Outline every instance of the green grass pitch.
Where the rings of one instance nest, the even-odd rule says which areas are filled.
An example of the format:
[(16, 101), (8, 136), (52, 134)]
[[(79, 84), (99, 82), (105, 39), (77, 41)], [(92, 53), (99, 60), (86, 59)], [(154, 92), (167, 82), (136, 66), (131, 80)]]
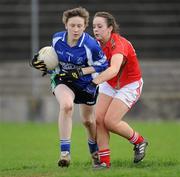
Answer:
[(148, 139), (149, 143), (146, 157), (143, 162), (136, 164), (132, 164), (133, 152), (133, 146), (124, 139), (116, 135), (111, 134), (111, 159), (112, 165), (111, 169), (105, 170), (100, 170), (96, 171), (91, 168), (90, 156), (89, 156), (85, 130), (82, 124), (75, 124), (73, 125), (71, 153), (72, 159), (71, 164), (69, 168), (60, 168), (57, 166), (57, 162), (59, 155), (59, 150), (58, 131), (56, 123), (0, 123), (0, 177), (77, 177), (135, 177), (179, 177), (180, 173), (180, 142), (179, 138), (180, 134), (180, 122), (141, 122), (130, 122), (130, 125), (144, 135)]

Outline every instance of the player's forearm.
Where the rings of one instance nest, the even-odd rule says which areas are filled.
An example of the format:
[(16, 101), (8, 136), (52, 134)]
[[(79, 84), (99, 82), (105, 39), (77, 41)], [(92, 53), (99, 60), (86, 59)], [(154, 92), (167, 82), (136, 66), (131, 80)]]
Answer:
[(118, 69), (117, 71), (117, 69), (113, 67), (110, 67), (104, 71), (99, 75), (95, 78), (93, 80), (94, 83), (97, 84), (103, 83), (103, 82), (111, 79), (117, 75), (119, 71)]
[(95, 73), (95, 71), (94, 67), (90, 67), (92, 66), (88, 67), (82, 68), (82, 71), (84, 75), (91, 74), (91, 73)]

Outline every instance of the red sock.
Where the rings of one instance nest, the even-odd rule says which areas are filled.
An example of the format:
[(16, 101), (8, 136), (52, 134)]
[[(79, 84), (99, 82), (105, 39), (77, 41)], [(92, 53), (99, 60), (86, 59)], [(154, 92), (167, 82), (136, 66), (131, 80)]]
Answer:
[(144, 141), (144, 139), (141, 135), (134, 131), (133, 135), (131, 135), (133, 136), (129, 138), (129, 141), (133, 144), (138, 144)]
[(106, 163), (107, 167), (110, 167), (110, 149), (105, 149), (103, 150), (99, 150), (98, 153), (100, 161), (100, 163)]

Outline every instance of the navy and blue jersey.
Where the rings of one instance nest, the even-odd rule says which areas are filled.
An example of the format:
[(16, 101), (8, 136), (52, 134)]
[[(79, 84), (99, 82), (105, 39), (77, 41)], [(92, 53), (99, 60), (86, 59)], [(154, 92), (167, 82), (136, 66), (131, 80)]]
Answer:
[[(54, 72), (59, 73), (61, 69), (69, 70), (70, 69), (74, 69), (80, 67), (86, 67), (91, 66), (95, 68), (96, 74), (105, 70), (108, 66), (108, 62), (105, 55), (101, 49), (101, 48), (98, 42), (88, 34), (84, 32), (78, 41), (77, 45), (72, 47), (67, 44), (67, 33), (68, 32), (64, 31), (62, 32), (58, 32), (53, 35), (52, 45), (54, 48), (58, 56), (59, 62), (59, 67), (56, 68)], [(77, 80), (74, 82), (83, 89), (93, 78), (95, 73), (93, 74), (84, 75)]]

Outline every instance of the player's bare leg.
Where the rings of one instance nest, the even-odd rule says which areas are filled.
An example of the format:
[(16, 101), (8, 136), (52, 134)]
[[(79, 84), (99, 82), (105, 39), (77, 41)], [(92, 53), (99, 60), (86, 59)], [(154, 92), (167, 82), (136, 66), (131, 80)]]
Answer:
[(96, 117), (97, 135), (97, 141), (99, 149), (98, 156), (99, 154), (100, 161), (100, 165), (96, 168), (109, 168), (110, 166), (110, 157), (109, 140), (110, 138), (109, 131), (105, 126), (104, 122), (104, 118), (108, 109), (109, 106), (112, 100), (112, 97), (110, 97), (104, 94), (99, 94), (99, 98), (97, 102), (96, 107), (95, 113)]
[[(58, 162), (58, 165), (62, 167), (68, 167), (70, 163), (70, 146), (72, 127), (72, 121), (73, 107), (74, 93), (66, 86), (62, 84), (61, 84), (57, 86), (55, 90), (55, 95), (59, 104), (60, 108), (58, 123), (59, 132), (60, 142), (60, 150), (61, 148), (60, 158)], [(64, 99), (65, 98), (67, 99)]]
[(136, 163), (142, 160), (145, 156), (145, 151), (148, 144), (141, 135), (132, 129), (129, 125), (129, 124), (124, 121), (122, 121), (122, 119), (129, 109), (127, 105), (122, 101), (119, 99), (114, 98), (109, 107), (104, 120), (105, 125), (110, 131), (123, 137), (127, 139), (132, 143), (134, 144), (134, 152), (135, 150), (134, 157), (134, 162)]
[(98, 149), (96, 141), (96, 125), (94, 111), (94, 106), (84, 105), (86, 104), (81, 104), (80, 107), (80, 113), (83, 124), (85, 127), (87, 131), (88, 137), (88, 141), (89, 149), (91, 154), (93, 166), (97, 166), (95, 165), (99, 164), (98, 153), (97, 154)]

